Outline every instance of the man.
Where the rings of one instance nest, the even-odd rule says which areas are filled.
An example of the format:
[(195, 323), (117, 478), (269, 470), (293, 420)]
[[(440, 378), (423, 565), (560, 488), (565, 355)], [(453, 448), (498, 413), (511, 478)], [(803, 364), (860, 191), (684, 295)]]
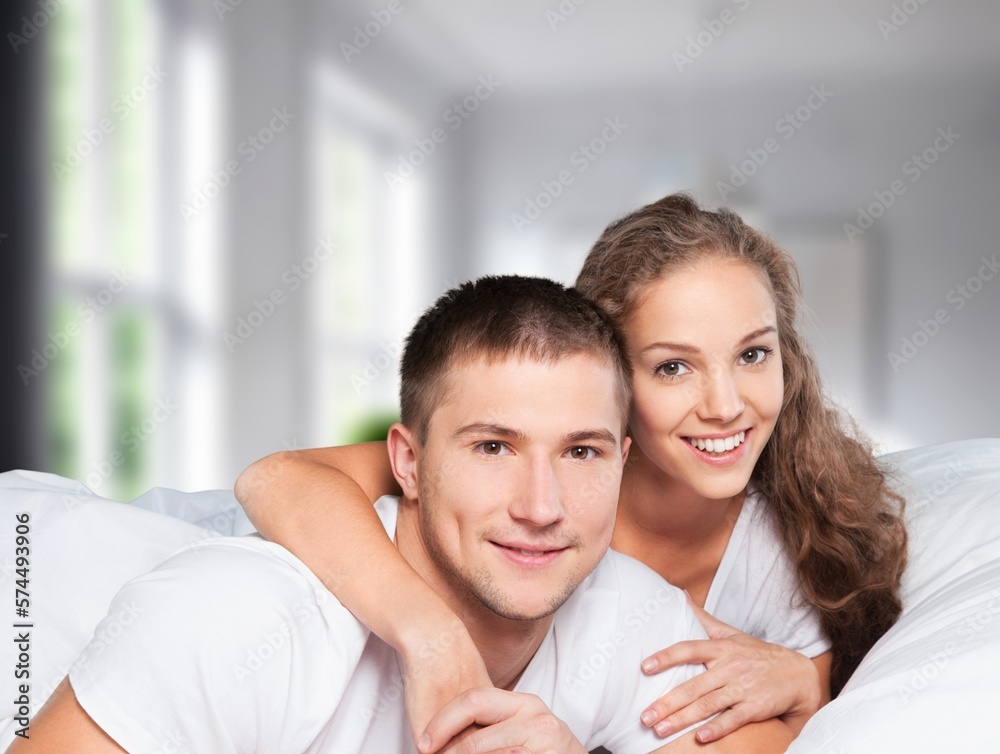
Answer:
[[(684, 731), (665, 742), (639, 723), (639, 714), (653, 698), (702, 670), (688, 665), (651, 677), (637, 672), (641, 658), (668, 644), (705, 635), (681, 594), (636, 561), (607, 551), (612, 534), (620, 476), (628, 448), (629, 375), (620, 340), (603, 315), (574, 292), (548, 280), (508, 277), (483, 279), (447, 293), (420, 319), (407, 341), (401, 372), (402, 422), (389, 430), (388, 451), (404, 497), (379, 500), (378, 512), (406, 560), (460, 616), (482, 655), (494, 687), (465, 694), (440, 713), (431, 726), (459, 751), (483, 751), (524, 745), (531, 752), (577, 752), (603, 744), (618, 754), (697, 751), (782, 752), (792, 735), (780, 721), (748, 725), (713, 745), (699, 745)], [(125, 586), (114, 601), (142, 607), (134, 625), (84, 666), (75, 668), (31, 727), (31, 740), (15, 742), (9, 752), (371, 752), (379, 754), (414, 750), (403, 706), (399, 657), (353, 618), (294, 555), (260, 539), (219, 538), (174, 557)], [(435, 651), (448, 652), (444, 636)]]

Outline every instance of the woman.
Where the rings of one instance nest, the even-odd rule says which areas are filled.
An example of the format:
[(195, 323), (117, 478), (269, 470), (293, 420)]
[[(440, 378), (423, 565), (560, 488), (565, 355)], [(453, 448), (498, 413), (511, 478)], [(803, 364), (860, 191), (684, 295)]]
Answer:
[[(633, 370), (634, 404), (630, 424), (633, 448), (623, 476), (613, 547), (642, 561), (687, 592), (700, 612), (711, 639), (668, 647), (642, 664), (644, 673), (685, 662), (704, 662), (709, 670), (650, 705), (641, 720), (663, 735), (723, 711), (697, 731), (699, 740), (711, 741), (747, 722), (779, 715), (796, 730), (842, 686), (870, 647), (895, 621), (901, 609), (897, 591), (907, 552), (901, 498), (891, 490), (868, 445), (849, 434), (840, 415), (825, 403), (814, 362), (794, 323), (800, 296), (794, 262), (770, 238), (745, 225), (735, 213), (705, 211), (686, 195), (672, 195), (612, 223), (590, 251), (576, 283), (581, 292), (605, 308), (623, 331)], [(261, 533), (293, 550), (363, 622), (401, 653), (414, 734), (419, 734), (436, 709), (459, 692), (483, 682), (482, 666), (461, 626), (398, 556), (370, 507), (381, 494), (398, 494), (382, 446), (370, 445), (277, 454), (252, 465), (237, 482), (237, 495)], [(321, 532), (342, 531), (332, 549)], [(445, 743), (432, 738), (422, 750), (431, 751)], [(445, 641), (449, 652), (433, 651)]]

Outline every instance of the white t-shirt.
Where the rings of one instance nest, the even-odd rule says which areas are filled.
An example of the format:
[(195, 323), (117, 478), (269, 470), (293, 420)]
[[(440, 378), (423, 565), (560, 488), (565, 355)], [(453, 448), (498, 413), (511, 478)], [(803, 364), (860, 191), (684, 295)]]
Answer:
[(804, 600), (799, 592), (795, 567), (786, 553), (774, 515), (761, 494), (755, 491), (749, 491), (706, 599), (705, 609), (716, 618), (757, 638), (795, 650), (811, 658), (828, 651), (831, 647), (815, 609)]
[[(190, 751), (217, 754), (248, 752), (364, 753), (415, 752), (404, 712), (399, 656), (358, 622), (299, 560), (281, 546), (255, 538), (219, 537), (171, 557), (153, 571), (129, 582), (118, 594), (97, 633), (106, 637), (100, 652), (87, 650), (88, 662), (74, 667), (69, 677), (81, 705), (103, 730), (130, 752)], [(666, 743), (638, 722), (641, 711), (658, 696), (702, 671), (701, 665), (686, 665), (649, 677), (640, 672), (640, 660), (664, 646), (706, 635), (680, 592), (637, 561), (611, 551), (555, 615), (547, 635), (517, 684), (516, 691), (536, 693), (588, 749), (603, 745), (618, 754), (644, 754)], [(376, 506), (388, 532), (395, 532), (396, 498), (382, 498)], [(114, 631), (106, 623), (127, 609), (131, 623)]]

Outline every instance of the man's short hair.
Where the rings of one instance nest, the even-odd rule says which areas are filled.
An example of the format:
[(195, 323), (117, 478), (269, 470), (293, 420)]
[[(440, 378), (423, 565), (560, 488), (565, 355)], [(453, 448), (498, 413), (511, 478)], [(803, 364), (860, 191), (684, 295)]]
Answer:
[(631, 400), (631, 371), (620, 333), (607, 315), (575, 290), (548, 279), (517, 276), (488, 276), (461, 285), (445, 293), (423, 314), (407, 337), (401, 363), (401, 421), (414, 432), (421, 443), (426, 441), (431, 416), (444, 397), (447, 373), (455, 366), (483, 359), (492, 363), (513, 357), (552, 362), (571, 355), (588, 354), (608, 363), (615, 370), (618, 385), (614, 397), (622, 414), (624, 434)]

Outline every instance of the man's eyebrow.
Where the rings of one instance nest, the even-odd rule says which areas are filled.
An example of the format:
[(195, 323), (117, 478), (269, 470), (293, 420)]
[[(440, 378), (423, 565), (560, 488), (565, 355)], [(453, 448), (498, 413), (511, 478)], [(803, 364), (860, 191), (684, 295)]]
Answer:
[(519, 430), (501, 425), (489, 423), (471, 423), (460, 428), (454, 433), (456, 437), (467, 435), (486, 435), (508, 439), (522, 441), (526, 439), (526, 435)]
[(591, 441), (606, 443), (610, 445), (618, 445), (618, 439), (611, 431), (604, 429), (594, 429), (590, 430), (583, 430), (571, 433), (565, 436), (566, 443), (581, 443)]
[[(459, 428), (455, 433), (456, 437), (468, 435), (485, 435), (498, 438), (522, 441), (527, 440), (527, 435), (522, 431), (501, 425), (489, 423), (473, 423)], [(564, 436), (564, 441), (569, 444), (588, 442), (601, 442), (613, 445), (618, 444), (618, 439), (614, 433), (606, 429), (587, 429), (569, 433)]]

